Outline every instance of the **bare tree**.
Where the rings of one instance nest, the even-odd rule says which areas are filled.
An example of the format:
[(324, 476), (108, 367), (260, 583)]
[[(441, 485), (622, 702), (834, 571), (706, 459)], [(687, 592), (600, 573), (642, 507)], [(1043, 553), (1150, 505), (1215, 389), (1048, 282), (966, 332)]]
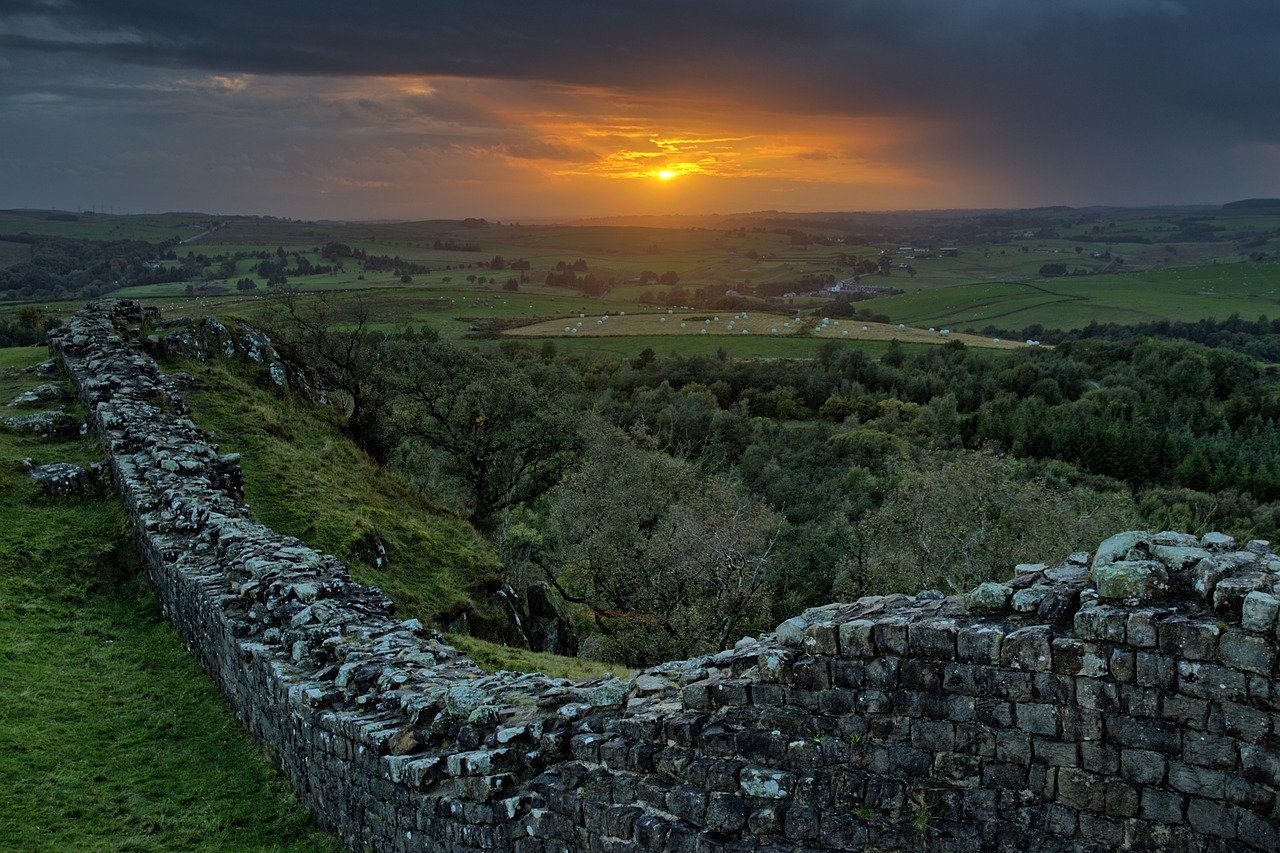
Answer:
[(273, 336), (283, 350), (294, 359), (313, 368), (326, 388), (345, 397), (348, 433), (379, 462), (385, 462), (389, 448), (385, 440), (382, 418), (389, 398), (388, 378), (373, 335), (369, 304), (361, 297), (338, 302), (327, 293), (301, 294), (291, 289), (282, 289), (272, 297)]

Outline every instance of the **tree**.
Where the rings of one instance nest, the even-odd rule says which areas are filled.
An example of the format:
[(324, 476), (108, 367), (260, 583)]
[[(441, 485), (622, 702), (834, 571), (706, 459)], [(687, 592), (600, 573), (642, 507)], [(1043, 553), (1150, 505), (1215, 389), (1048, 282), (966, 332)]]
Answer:
[(513, 365), (441, 342), (403, 340), (387, 345), (387, 359), (398, 367), (391, 378), (395, 398), (391, 422), (396, 444), (417, 441), (442, 458), (444, 474), (456, 479), (464, 494), (468, 514), (480, 528), (491, 529), (503, 511), (536, 498), (555, 485), (581, 445), (575, 418), (560, 401), (562, 378), (557, 374), (535, 377)]
[(633, 665), (721, 649), (740, 634), (763, 627), (769, 604), (768, 572), (781, 520), (765, 504), (721, 477), (702, 472), (689, 463), (655, 451), (639, 449), (618, 429), (593, 427), (587, 453), (552, 493), (554, 513), (550, 578), (567, 600), (589, 607), (607, 656)]
[(1117, 531), (1137, 526), (1132, 500), (1126, 495), (1049, 485), (1026, 475), (1021, 465), (986, 454), (962, 453), (927, 457), (898, 473), (896, 485), (879, 509), (870, 516), (870, 529), (876, 531), (867, 564), (872, 575), (867, 584), (875, 589), (896, 590), (935, 587), (951, 592), (964, 592), (983, 580), (1005, 578), (1016, 563), (1053, 557), (1086, 547)]
[(658, 278), (658, 283), (665, 286), (674, 286), (679, 283), (680, 279), (679, 275), (674, 271), (666, 271)]
[(295, 361), (313, 367), (325, 388), (344, 396), (348, 434), (378, 462), (385, 462), (389, 448), (386, 442), (382, 420), (389, 397), (386, 365), (375, 346), (368, 305), (362, 298), (338, 303), (323, 293), (309, 295), (304, 301), (294, 289), (277, 291), (272, 304), (275, 322), (272, 336), (283, 351)]

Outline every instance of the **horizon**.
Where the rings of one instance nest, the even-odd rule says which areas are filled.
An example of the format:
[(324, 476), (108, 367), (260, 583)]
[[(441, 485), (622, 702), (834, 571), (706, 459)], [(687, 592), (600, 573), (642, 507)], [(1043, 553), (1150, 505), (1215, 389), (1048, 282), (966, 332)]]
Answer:
[(0, 207), (78, 210), (99, 206), (137, 211), (218, 209), (309, 220), (428, 219), (443, 216), (556, 220), (770, 209), (804, 212), (1086, 207), (1105, 197), (1119, 207), (1188, 206), (1214, 200), (1280, 195), (1280, 70), (1270, 56), (1280, 30), (1280, 8), (1239, 0), (1065, 0), (1051, 5), (1002, 0), (959, 5), (940, 0), (817, 0), (797, 6), (738, 0), (630, 5), (559, 0), (534, 7), (494, 0), (459, 7), (387, 2), (368, 4), (357, 17), (318, 12), (313, 4), (184, 3), (179, 9), (150, 0), (13, 0), (0, 6), (0, 126), (7, 143), (0, 155)]
[(306, 217), (257, 212), (186, 209), (119, 210), (110, 205), (62, 208), (22, 206), (0, 208), (0, 214), (71, 214), (79, 216), (200, 216), (277, 220), (307, 223), (370, 224), (410, 224), (418, 222), (463, 222), (469, 220), (482, 220), (489, 225), (525, 226), (590, 224), (609, 220), (660, 219), (725, 219), (766, 216), (818, 216), (822, 217), (932, 214), (975, 215), (1065, 210), (1086, 211), (1135, 211), (1220, 210), (1229, 204), (1247, 201), (1275, 201), (1280, 208), (1280, 199), (1259, 197), (1221, 202), (1196, 202), (1132, 205), (1098, 203), (1083, 205), (1046, 204), (1023, 207), (948, 207), (833, 209), (764, 209), (704, 212), (660, 213), (632, 213), (622, 212), (598, 215), (530, 216), (465, 216), (455, 215), (347, 218), (337, 217)]

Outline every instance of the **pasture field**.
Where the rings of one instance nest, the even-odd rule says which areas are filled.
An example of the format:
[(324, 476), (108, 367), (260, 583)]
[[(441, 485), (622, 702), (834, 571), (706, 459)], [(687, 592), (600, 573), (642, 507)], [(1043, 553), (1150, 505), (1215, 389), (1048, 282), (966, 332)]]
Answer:
[(1037, 322), (1048, 328), (1077, 328), (1094, 321), (1124, 323), (1160, 320), (1224, 319), (1234, 313), (1251, 319), (1263, 314), (1271, 318), (1280, 314), (1280, 262), (1241, 262), (1108, 275), (1070, 277), (1030, 282), (964, 283), (875, 300), (872, 305), (897, 320), (910, 324), (948, 324), (958, 328), (982, 328), (990, 324), (1002, 328), (1020, 328)]
[(563, 337), (570, 338), (651, 336), (660, 337), (710, 337), (736, 339), (754, 336), (769, 339), (792, 339), (802, 337), (856, 341), (888, 341), (896, 339), (903, 343), (934, 344), (948, 340), (959, 340), (970, 346), (1001, 349), (1020, 348), (1026, 344), (939, 329), (934, 331), (912, 327), (856, 320), (831, 320), (827, 322), (810, 318), (798, 320), (792, 316), (771, 313), (688, 311), (677, 313), (673, 310), (668, 312), (614, 315), (581, 315), (577, 318), (552, 319), (514, 329), (506, 334), (518, 337)]

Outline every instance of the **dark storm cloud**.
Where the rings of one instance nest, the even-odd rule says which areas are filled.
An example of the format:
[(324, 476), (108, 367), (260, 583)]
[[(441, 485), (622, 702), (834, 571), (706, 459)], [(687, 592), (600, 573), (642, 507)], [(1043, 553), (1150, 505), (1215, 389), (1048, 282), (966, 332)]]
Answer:
[(1235, 122), (1273, 124), (1280, 91), (1280, 4), (1264, 0), (747, 0), (612, 2), (573, 0), (367, 3), (315, 0), (278, 2), (137, 0), (9, 0), (0, 3), (0, 45), (11, 50), (69, 52), (134, 63), (264, 74), (449, 75), (540, 80), (633, 88), (717, 89), (740, 94), (747, 91), (800, 108), (860, 113), (993, 105), (1013, 96), (1024, 107), (1031, 98), (1073, 107), (1105, 101), (1120, 111), (1150, 100)]
[[(0, 133), (29, 119), (45, 125), (22, 128), (35, 155), (57, 119), (66, 130), (92, 116), (102, 139), (129, 139), (130, 128), (153, 127), (170, 134), (188, 109), (224, 116), (228, 124), (254, 125), (253, 99), (232, 103), (214, 86), (195, 85), (183, 92), (175, 74), (344, 77), (407, 76), (497, 79), (613, 89), (639, 96), (788, 114), (919, 119), (937, 123), (933, 131), (902, 144), (895, 153), (908, 164), (938, 163), (1011, 188), (1009, 202), (1192, 201), (1280, 191), (1280, 3), (1269, 0), (656, 0), (649, 2), (554, 0), (371, 3), (221, 0), (0, 0)], [(504, 119), (482, 103), (438, 92), (428, 97), (262, 106), (335, 133), (409, 123), (419, 114), (434, 122), (500, 127)], [(476, 145), (515, 158), (577, 159), (589, 156), (567, 141), (501, 136)], [(795, 155), (812, 161), (833, 154), (824, 149)]]

